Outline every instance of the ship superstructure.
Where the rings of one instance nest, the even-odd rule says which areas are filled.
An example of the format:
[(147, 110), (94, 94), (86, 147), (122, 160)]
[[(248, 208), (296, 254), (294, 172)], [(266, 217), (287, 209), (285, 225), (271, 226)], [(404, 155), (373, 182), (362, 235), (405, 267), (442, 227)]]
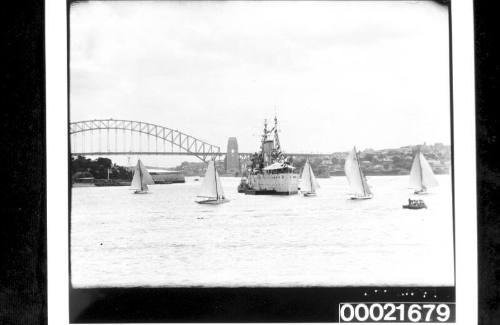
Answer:
[(298, 183), (299, 177), (294, 171), (296, 167), (293, 167), (291, 159), (282, 152), (278, 134), (278, 124), (276, 116), (274, 119), (274, 125), (270, 130), (266, 120), (264, 123), (264, 128), (261, 140), (260, 152), (254, 154), (251, 160), (246, 181), (245, 190), (245, 194), (276, 194), (289, 195), (298, 193)]

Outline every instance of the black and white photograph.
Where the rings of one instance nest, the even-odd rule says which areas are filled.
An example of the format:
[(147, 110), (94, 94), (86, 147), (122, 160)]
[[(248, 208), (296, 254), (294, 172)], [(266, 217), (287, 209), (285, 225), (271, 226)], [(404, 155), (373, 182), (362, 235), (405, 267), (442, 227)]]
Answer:
[[(347, 297), (338, 296), (337, 302), (439, 302), (430, 310), (422, 309), (422, 321), (454, 322), (455, 278), (454, 153), (450, 16), (449, 3), (435, 1), (79, 1), (68, 4), (68, 89), (69, 291), (150, 289), (269, 288), (330, 288), (359, 290)], [(374, 308), (332, 304), (333, 321), (383, 317), (387, 307), (371, 314)], [(76, 323), (81, 309), (75, 299), (69, 304)], [(398, 321), (415, 321), (415, 314), (405, 311)], [(107, 322), (87, 315), (86, 322)]]

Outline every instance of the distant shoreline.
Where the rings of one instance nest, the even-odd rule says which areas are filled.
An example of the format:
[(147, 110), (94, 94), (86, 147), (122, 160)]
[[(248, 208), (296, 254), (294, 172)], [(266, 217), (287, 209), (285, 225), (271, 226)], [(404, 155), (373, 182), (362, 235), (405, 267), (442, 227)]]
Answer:
[[(126, 186), (130, 186), (130, 181), (124, 181), (119, 184), (113, 183), (98, 183), (98, 185), (93, 183), (75, 182), (70, 186), (74, 188), (79, 187), (105, 187)], [(369, 173), (365, 173), (366, 176), (409, 176), (409, 173), (405, 174), (398, 174), (394, 173), (390, 174), (386, 173), (382, 174)], [(339, 172), (337, 173), (333, 173), (328, 177), (317, 177), (317, 179), (326, 179), (336, 177), (345, 177), (344, 172)], [(154, 185), (169, 184), (181, 184), (186, 182), (159, 182)], [(241, 178), (241, 176), (227, 175), (221, 175), (221, 178)], [(198, 179), (204, 176), (198, 176), (192, 175), (194, 176), (188, 176), (185, 178), (192, 179)], [(450, 173), (437, 173), (434, 175), (450, 175)]]
[[(367, 176), (409, 176), (409, 172), (404, 174), (392, 173), (383, 173), (385, 174), (379, 173), (364, 173), (366, 177)], [(326, 177), (316, 176), (317, 179), (326, 179), (330, 177), (345, 177), (345, 173), (343, 172), (339, 172), (337, 173), (333, 173), (328, 177)], [(246, 177), (244, 176), (224, 175), (220, 175), (221, 178), (237, 178)], [(435, 173), (435, 175), (450, 175), (449, 171), (448, 173)], [(188, 176), (186, 177), (193, 178), (202, 177), (204, 176)]]
[[(410, 175), (410, 171), (404, 173), (392, 172), (367, 172), (365, 171), (363, 172), (365, 176), (408, 176)], [(344, 171), (340, 171), (338, 172), (334, 172), (330, 173), (330, 176), (345, 176), (345, 172)], [(434, 172), (435, 175), (450, 175), (450, 172)], [(317, 176), (316, 176), (316, 178), (322, 178)]]

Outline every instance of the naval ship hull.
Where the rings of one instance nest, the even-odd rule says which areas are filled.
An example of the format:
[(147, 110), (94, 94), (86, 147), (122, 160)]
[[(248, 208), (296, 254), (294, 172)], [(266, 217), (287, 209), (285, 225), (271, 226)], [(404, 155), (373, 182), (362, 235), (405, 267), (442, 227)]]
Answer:
[(247, 185), (244, 191), (245, 194), (258, 195), (291, 195), (298, 194), (298, 183), (299, 179), (297, 174), (287, 173), (285, 174), (263, 174), (249, 175), (248, 178)]

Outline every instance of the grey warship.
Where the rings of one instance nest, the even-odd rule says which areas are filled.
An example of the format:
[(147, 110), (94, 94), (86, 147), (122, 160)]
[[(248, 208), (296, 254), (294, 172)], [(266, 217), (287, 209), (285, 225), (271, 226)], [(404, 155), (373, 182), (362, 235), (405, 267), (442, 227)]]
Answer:
[(251, 194), (258, 195), (262, 194), (273, 195), (292, 195), (298, 193), (298, 186), (299, 176), (294, 172), (295, 168), (292, 163), (292, 159), (284, 154), (281, 149), (278, 133), (278, 125), (277, 116), (274, 119), (274, 126), (270, 129), (268, 129), (267, 121), (264, 122), (264, 129), (261, 138), (261, 142), (260, 151), (252, 156), (251, 161), (244, 184), (240, 184), (238, 191), (247, 194)]

